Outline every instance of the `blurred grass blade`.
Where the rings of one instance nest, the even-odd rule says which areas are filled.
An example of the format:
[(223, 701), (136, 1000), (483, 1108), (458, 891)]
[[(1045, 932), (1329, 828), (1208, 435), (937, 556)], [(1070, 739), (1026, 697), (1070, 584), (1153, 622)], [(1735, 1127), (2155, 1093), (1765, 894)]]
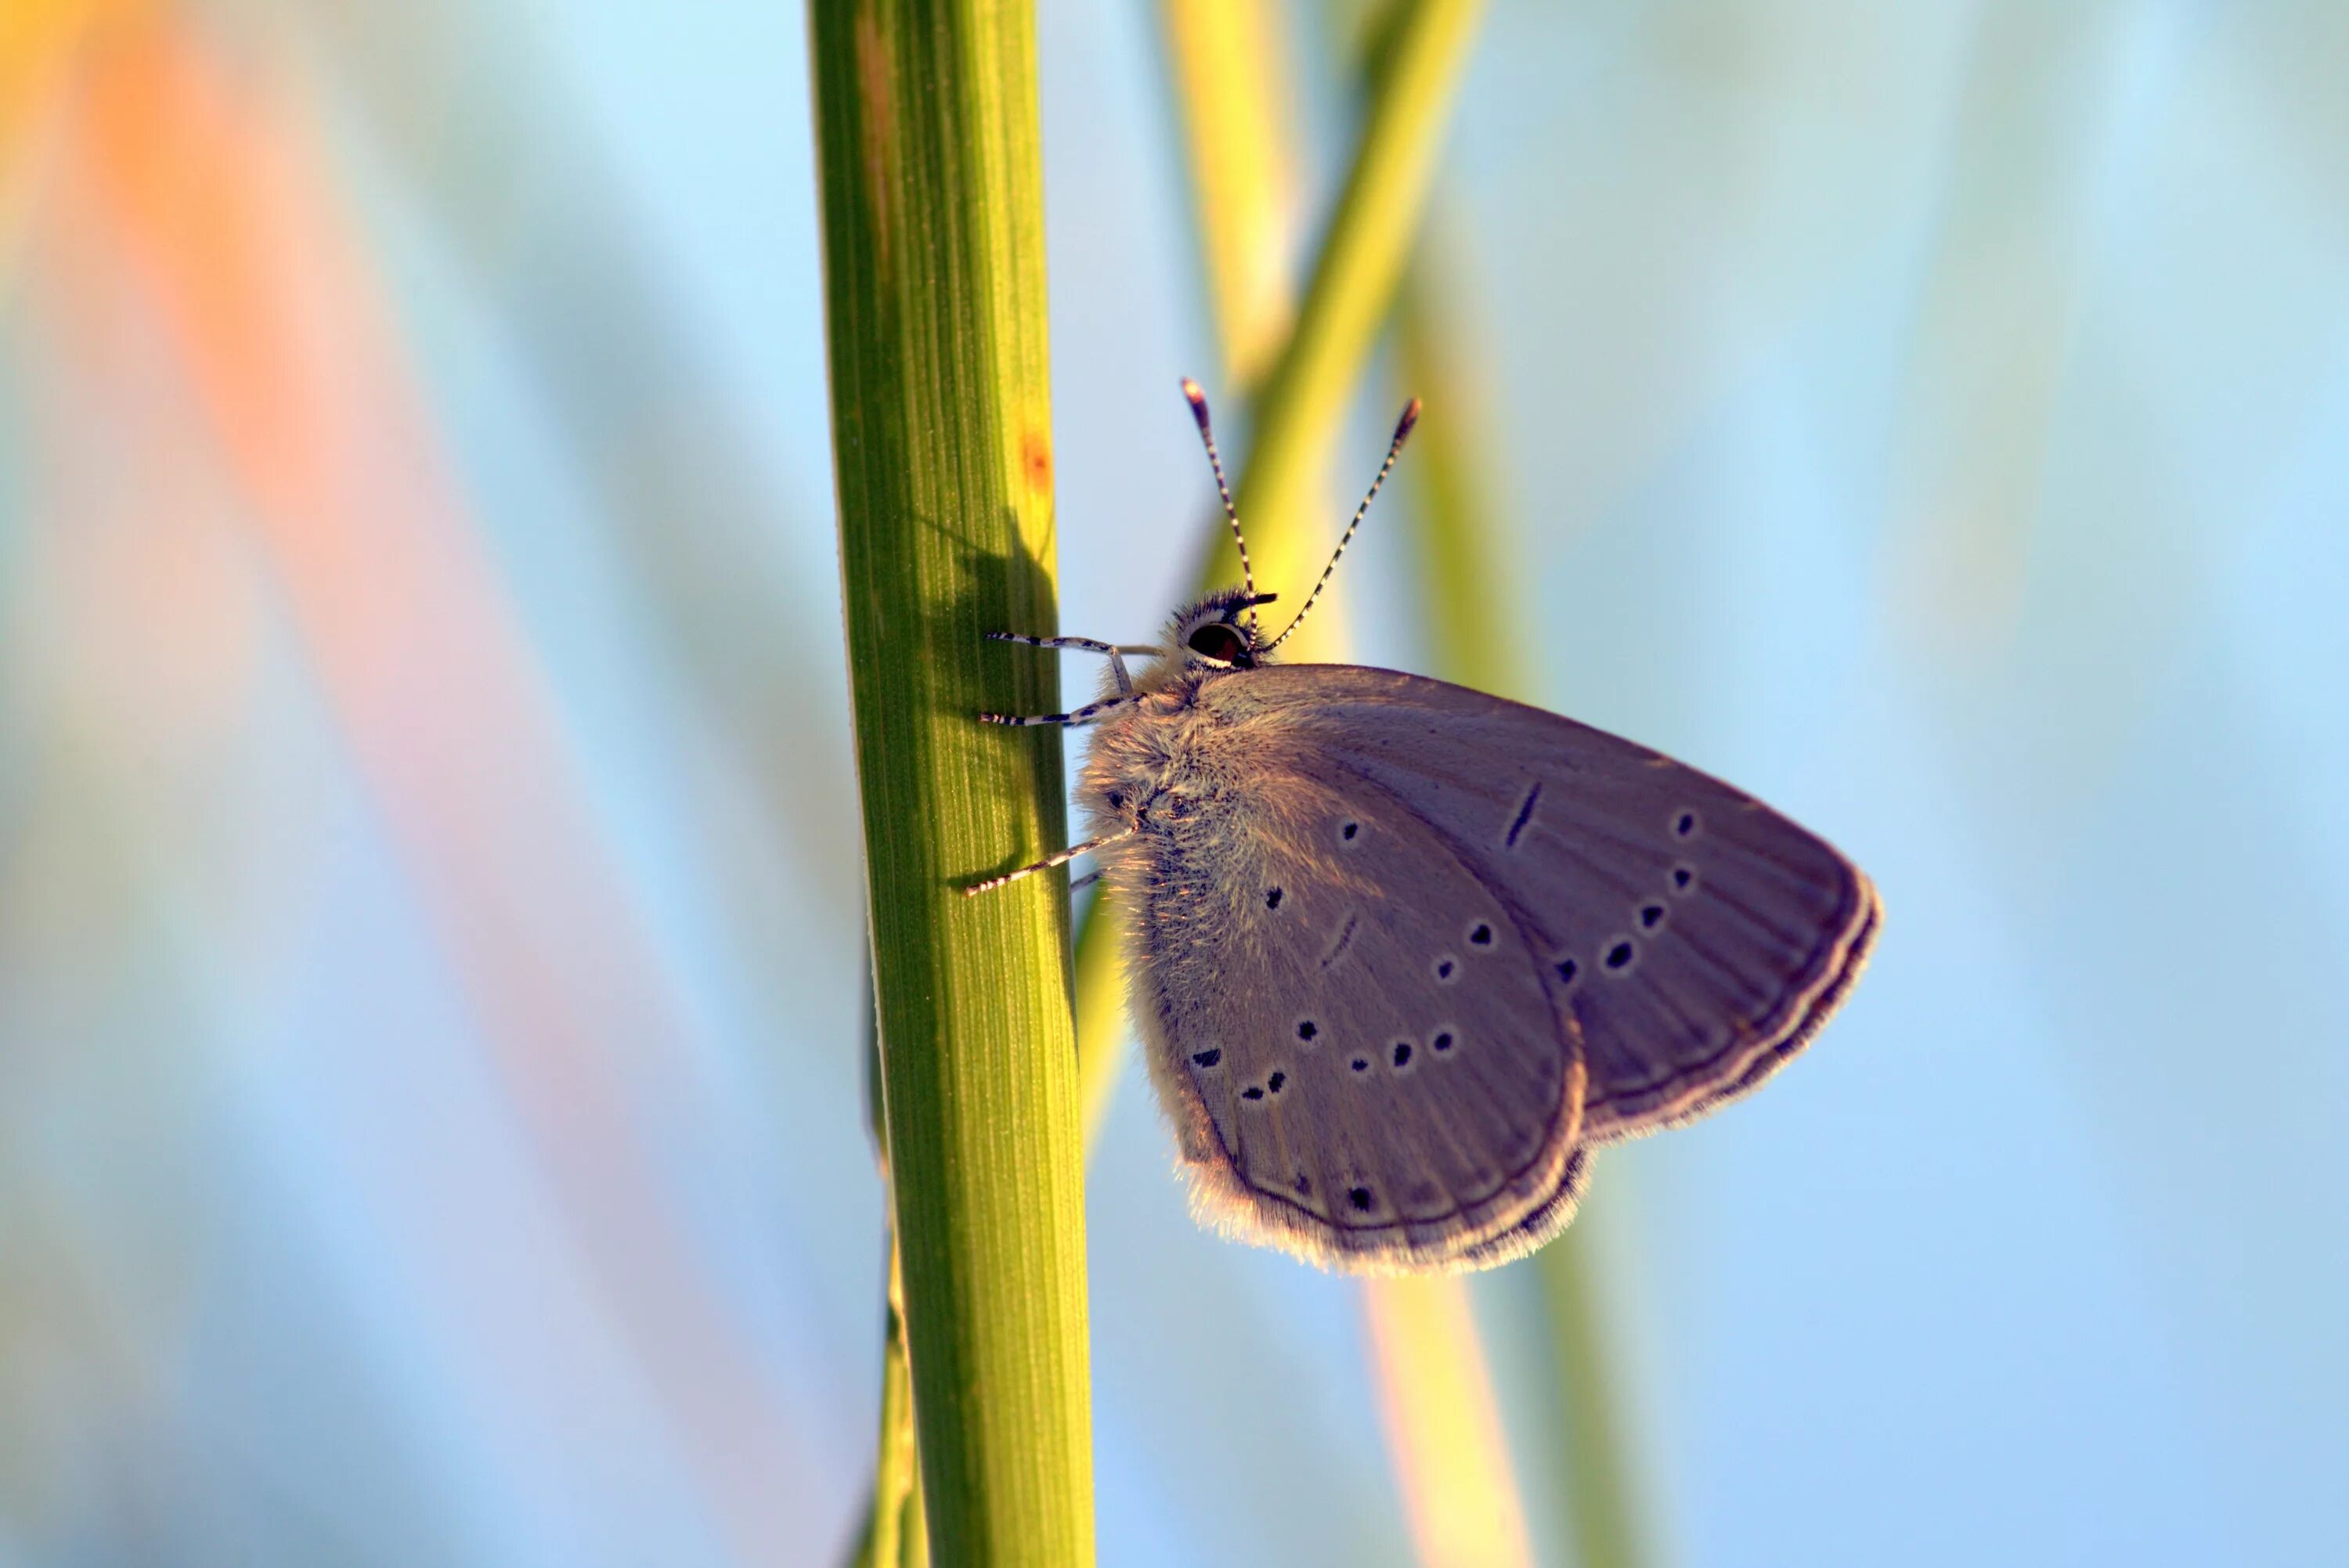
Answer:
[[(1274, 363), (1255, 408), (1256, 434), (1237, 492), (1260, 583), (1288, 583), (1299, 603), (1336, 538), (1336, 523), (1314, 516), (1313, 492), (1392, 302), (1483, 6), (1483, 0), (1398, 0), (1382, 69), (1374, 84), (1348, 175), (1321, 242), (1295, 329)], [(1087, 1140), (1097, 1132), (1121, 1067), (1122, 978), (1115, 936), (1097, 903), (1089, 908), (1075, 946), (1081, 1085)], [(1218, 518), (1196, 587), (1201, 593), (1238, 581), (1237, 554)], [(1295, 661), (1311, 661), (1330, 625), (1317, 614), (1290, 645)], [(1202, 227), (1216, 222), (1216, 213), (1203, 212)]]
[[(1474, 368), (1485, 356), (1463, 351), (1467, 334), (1451, 303), (1458, 289), (1440, 234), (1432, 231), (1411, 271), (1397, 314), (1398, 368), (1403, 386), (1425, 398), (1431, 414), (1422, 420), (1400, 500), (1413, 547), (1436, 676), (1516, 700), (1536, 700), (1524, 619), (1505, 564), (1510, 554), (1487, 479), (1496, 467), (1478, 436), (1494, 428)], [(1569, 1521), (1579, 1568), (1639, 1568), (1651, 1561), (1634, 1501), (1633, 1456), (1608, 1368), (1610, 1359), (1593, 1280), (1588, 1218), (1552, 1242), (1529, 1265), (1542, 1295), (1557, 1389)], [(1507, 1273), (1522, 1279), (1529, 1266), (1519, 1264)]]
[(1201, 258), (1226, 387), (1254, 388), (1288, 339), (1296, 309), (1291, 268), (1299, 207), (1296, 117), (1283, 86), (1290, 77), (1272, 9), (1250, 0), (1166, 0), (1159, 8), (1187, 154)]
[(891, 1173), (921, 1482), (932, 1554), (945, 1563), (1083, 1563), (1092, 1561), (1092, 1517), (1081, 1202), (1064, 875), (1040, 876), (974, 900), (958, 885), (1032, 859), (1065, 842), (1059, 734), (984, 727), (978, 711), (1041, 712), (1058, 707), (1051, 660), (984, 641), (987, 631), (1054, 629), (1050, 432), (1032, 15), (1024, 6), (976, 0), (815, 0), (812, 35), (842, 559)]
[(1432, 228), (1404, 282), (1395, 319), (1398, 396), (1421, 397), (1430, 414), (1414, 431), (1410, 460), (1399, 488), (1398, 521), (1411, 548), (1436, 676), (1491, 694), (1529, 701), (1531, 662), (1522, 610), (1505, 563), (1516, 556), (1490, 491), (1490, 460), (1478, 437), (1494, 428), (1479, 380), (1462, 348), (1468, 334), (1451, 301), (1458, 270), (1441, 263), (1449, 248)]
[(1588, 1233), (1571, 1229), (1536, 1257), (1551, 1328), (1564, 1429), (1565, 1478), (1577, 1563), (1583, 1568), (1641, 1568), (1654, 1561), (1635, 1501), (1635, 1458), (1606, 1350), (1609, 1337), (1599, 1318)]
[[(902, 1263), (893, 1226), (889, 1227), (882, 1390), (876, 1440), (874, 1483), (866, 1502), (864, 1527), (849, 1562), (856, 1568), (906, 1568), (927, 1562), (926, 1540), (922, 1528), (918, 1462), (904, 1318)], [(865, 1096), (868, 1122), (885, 1191), (889, 1179), (877, 1019), (874, 1014), (869, 957), (864, 991), (867, 1000)]]
[(1516, 1488), (1473, 1313), (1462, 1281), (1454, 1276), (1404, 1277), (1366, 1281), (1363, 1298), (1382, 1415), (1404, 1507), (1423, 1568), (1530, 1568), (1531, 1555)]
[[(1272, 367), (1257, 406), (1253, 447), (1237, 494), (1261, 583), (1301, 594), (1318, 573), (1337, 531), (1318, 504), (1317, 477), (1324, 472), (1370, 352), (1387, 320), (1411, 247), (1419, 232), (1425, 197), (1483, 9), (1483, 0), (1398, 0), (1384, 35), (1390, 41), (1370, 88), (1360, 141), (1300, 306), (1294, 334)], [(1237, 581), (1237, 553), (1227, 539), (1219, 539), (1209, 577), (1216, 583)], [(1310, 622), (1288, 649), (1293, 662), (1317, 659)]]
[(909, 1362), (905, 1343), (901, 1259), (893, 1235), (889, 1251), (889, 1278), (885, 1314), (882, 1393), (877, 1444), (875, 1480), (863, 1537), (852, 1561), (855, 1568), (904, 1568), (916, 1560), (926, 1561), (926, 1545), (913, 1524), (918, 1502), (917, 1455), (912, 1407)]
[(1081, 1136), (1088, 1154), (1095, 1145), (1107, 1117), (1123, 1065), (1123, 1043), (1126, 1026), (1123, 963), (1116, 918), (1103, 909), (1097, 896), (1076, 928), (1073, 959), (1074, 1014), (1078, 1055)]

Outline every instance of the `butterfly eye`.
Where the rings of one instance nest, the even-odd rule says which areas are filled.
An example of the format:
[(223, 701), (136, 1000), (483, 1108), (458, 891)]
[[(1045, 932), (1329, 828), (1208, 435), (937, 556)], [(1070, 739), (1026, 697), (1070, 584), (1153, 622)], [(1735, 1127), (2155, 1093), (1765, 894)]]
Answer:
[(1219, 662), (1239, 667), (1250, 667), (1253, 663), (1248, 642), (1237, 627), (1224, 622), (1212, 622), (1198, 628), (1191, 634), (1186, 645), (1192, 651)]

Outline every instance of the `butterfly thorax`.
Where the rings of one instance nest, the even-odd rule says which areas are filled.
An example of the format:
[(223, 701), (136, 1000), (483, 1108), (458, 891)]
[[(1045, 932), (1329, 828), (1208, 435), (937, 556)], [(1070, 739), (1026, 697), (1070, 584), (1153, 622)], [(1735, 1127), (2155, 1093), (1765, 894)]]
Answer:
[(1210, 683), (1235, 678), (1237, 672), (1186, 669), (1170, 658), (1148, 674), (1158, 679), (1137, 678), (1138, 700), (1097, 727), (1080, 779), (1079, 799), (1098, 835), (1133, 830), (1142, 836), (1166, 833), (1194, 817), (1200, 803), (1236, 782), (1216, 759), (1225, 752), (1227, 721), (1200, 707), (1198, 695)]

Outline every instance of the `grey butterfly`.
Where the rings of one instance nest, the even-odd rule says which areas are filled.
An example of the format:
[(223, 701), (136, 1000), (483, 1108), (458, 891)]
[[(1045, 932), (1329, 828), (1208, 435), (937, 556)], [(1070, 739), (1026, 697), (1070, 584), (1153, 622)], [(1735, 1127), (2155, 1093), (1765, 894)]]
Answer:
[[(1802, 1048), (1848, 994), (1876, 938), (1881, 908), (1870, 881), (1831, 846), (1745, 794), (1657, 752), (1560, 717), (1428, 678), (1354, 665), (1276, 665), (1271, 655), (1310, 611), (1417, 418), (1416, 401), (1402, 415), (1383, 465), (1311, 595), (1278, 637), (1258, 635), (1253, 580), (1183, 612), (1158, 647), (1006, 635), (1004, 640), (1107, 654), (1112, 679), (1102, 699), (1063, 715), (985, 717), (999, 724), (1099, 724), (1079, 790), (1093, 837), (1044, 861), (970, 887), (975, 893), (1093, 851), (1127, 927), (1133, 1008), (1205, 1222), (1337, 1270), (1383, 1273), (1481, 1269), (1531, 1253), (1571, 1221), (1596, 1147), (1688, 1121), (1754, 1089)], [(1199, 388), (1185, 382), (1237, 538), (1239, 530)], [(1130, 675), (1125, 653), (1154, 661)]]

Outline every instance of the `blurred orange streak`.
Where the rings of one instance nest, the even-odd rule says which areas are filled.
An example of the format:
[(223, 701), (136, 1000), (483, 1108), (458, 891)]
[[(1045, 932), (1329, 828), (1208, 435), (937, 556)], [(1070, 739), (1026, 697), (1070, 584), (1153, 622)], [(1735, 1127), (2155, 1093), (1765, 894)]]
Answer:
[[(403, 851), (419, 895), (501, 1061), (521, 1122), (567, 1209), (568, 1231), (658, 1401), (664, 1401), (692, 1473), (711, 1488), (746, 1559), (775, 1560), (794, 1513), (806, 1530), (808, 1460), (761, 1390), (761, 1363), (678, 1235), (627, 1090), (630, 1078), (656, 1083), (682, 1026), (581, 796), (548, 692), (465, 511), (399, 351), (386, 303), (336, 203), (297, 96), (266, 51), (229, 58), (178, 15), (147, 11), (84, 41), (48, 224), (65, 268), (63, 338), (156, 325), (238, 483), (352, 748)], [(481, 1333), (517, 1377), (546, 1364), (529, 1322), (493, 1316)]]
[(108, 6), (104, 0), (13, 0), (0, 10), (0, 169), (12, 165), (20, 151), (18, 143), (36, 105), (55, 91), (71, 46), (92, 18), (109, 7), (119, 12), (121, 5)]
[(1363, 1293), (1384, 1424), (1419, 1561), (1426, 1568), (1531, 1568), (1531, 1553), (1508, 1453), (1465, 1285), (1459, 1276), (1437, 1275), (1373, 1279)]
[(123, 9), (104, 0), (8, 0), (0, 6), (0, 283), (14, 267), (18, 209), (25, 204), (31, 180), (29, 151), (35, 142), (35, 125), (55, 102), (67, 76), (73, 49), (93, 19), (108, 9)]

